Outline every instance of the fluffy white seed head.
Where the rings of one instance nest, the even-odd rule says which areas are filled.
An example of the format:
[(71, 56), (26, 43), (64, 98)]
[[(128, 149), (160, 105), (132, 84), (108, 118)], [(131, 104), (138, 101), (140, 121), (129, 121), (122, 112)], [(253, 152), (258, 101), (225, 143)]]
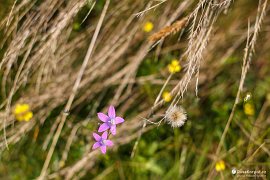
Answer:
[(186, 111), (180, 106), (173, 106), (171, 107), (167, 110), (165, 115), (165, 119), (169, 125), (170, 124), (173, 127), (180, 127), (184, 125), (186, 120), (187, 120), (187, 118)]

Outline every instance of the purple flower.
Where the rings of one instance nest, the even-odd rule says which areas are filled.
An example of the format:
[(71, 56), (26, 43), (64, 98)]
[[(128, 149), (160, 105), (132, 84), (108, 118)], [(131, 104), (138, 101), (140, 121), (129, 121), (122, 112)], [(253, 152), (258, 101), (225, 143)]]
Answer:
[(108, 116), (103, 113), (97, 113), (99, 119), (103, 122), (105, 122), (99, 127), (98, 132), (103, 132), (109, 129), (110, 129), (111, 132), (114, 136), (116, 133), (116, 125), (124, 122), (124, 119), (120, 117), (116, 117), (115, 110), (116, 109), (112, 106), (110, 106), (108, 110)]
[(109, 147), (113, 146), (113, 142), (109, 140), (107, 140), (108, 133), (107, 132), (107, 131), (103, 133), (102, 136), (97, 135), (99, 134), (93, 133), (94, 140), (95, 139), (97, 142), (93, 145), (92, 149), (96, 149), (100, 147), (102, 153), (105, 154), (106, 152), (106, 146), (110, 146)]

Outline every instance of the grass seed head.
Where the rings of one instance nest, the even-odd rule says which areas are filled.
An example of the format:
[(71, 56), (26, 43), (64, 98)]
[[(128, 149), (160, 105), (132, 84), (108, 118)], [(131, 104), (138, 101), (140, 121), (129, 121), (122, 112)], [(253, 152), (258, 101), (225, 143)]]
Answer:
[(173, 128), (176, 127), (180, 127), (184, 125), (186, 120), (187, 120), (187, 118), (186, 111), (180, 106), (173, 106), (171, 107), (166, 111), (165, 118), (168, 124), (170, 124)]

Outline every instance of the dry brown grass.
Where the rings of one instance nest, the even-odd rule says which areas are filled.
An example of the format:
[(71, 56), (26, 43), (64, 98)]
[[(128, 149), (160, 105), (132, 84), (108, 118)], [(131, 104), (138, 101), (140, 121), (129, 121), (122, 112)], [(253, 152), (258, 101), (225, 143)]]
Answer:
[[(182, 101), (187, 91), (194, 91), (197, 96), (200, 87), (207, 90), (207, 82), (215, 79), (223, 64), (216, 59), (224, 60), (237, 50), (247, 37), (248, 39), (243, 64), (239, 88), (235, 103), (236, 105), (242, 91), (245, 79), (255, 47), (256, 40), (267, 8), (267, 1), (260, 1), (257, 19), (251, 19), (250, 23), (255, 25), (249, 29), (248, 35), (242, 34), (223, 54), (216, 57), (212, 55), (220, 46), (220, 40), (225, 36), (225, 32), (215, 29), (215, 24), (222, 13), (227, 12), (232, 0), (216, 1), (201, 0), (200, 2), (187, 0), (179, 2), (176, 7), (175, 2), (165, 1), (155, 4), (151, 1), (137, 1), (125, 0), (117, 2), (107, 0), (102, 12), (98, 17), (91, 20), (83, 31), (72, 37), (72, 25), (76, 16), (86, 5), (87, 1), (82, 0), (76, 1), (46, 0), (36, 7), (34, 2), (24, 0), (18, 4), (14, 4), (8, 16), (1, 21), (0, 26), (4, 31), (5, 37), (1, 43), (2, 47), (6, 46), (4, 55), (0, 63), (0, 70), (2, 74), (2, 92), (3, 100), (0, 113), (3, 136), (1, 136), (0, 146), (3, 150), (10, 144), (15, 144), (36, 127), (42, 126), (52, 111), (58, 107), (64, 107), (61, 113), (57, 115), (43, 144), (44, 150), (49, 150), (39, 179), (53, 179), (59, 176), (63, 176), (67, 179), (79, 178), (92, 168), (97, 160), (98, 152), (90, 152), (91, 144), (89, 139), (88, 150), (81, 159), (69, 166), (59, 164), (56, 169), (50, 168), (50, 161), (62, 132), (63, 127), (67, 124), (72, 127), (60, 162), (64, 164), (68, 157), (69, 150), (79, 129), (89, 123), (100, 104), (107, 90), (112, 90), (113, 96), (108, 104), (112, 104), (118, 108), (120, 115), (136, 107), (137, 111), (135, 116), (129, 117), (127, 122), (119, 129), (119, 134), (114, 138), (116, 142), (115, 150), (121, 145), (129, 142), (137, 138), (133, 151), (133, 157), (136, 152), (136, 147), (143, 133), (154, 127), (148, 125), (141, 117), (145, 117), (148, 121), (157, 122), (161, 119), (156, 116), (165, 112), (168, 107), (164, 107), (164, 101), (158, 96), (154, 104), (144, 101), (145, 94), (141, 93), (138, 85), (148, 83), (163, 85), (159, 95), (168, 84), (174, 85), (171, 95), (175, 95), (170, 107)], [(164, 49), (168, 52), (179, 50), (185, 51), (179, 59), (186, 64), (182, 75), (172, 80), (170, 75), (164, 71), (159, 74), (143, 77), (137, 77), (137, 72), (140, 66), (151, 50), (159, 57)], [(28, 123), (17, 123), (12, 114), (12, 110), (18, 102), (25, 102), (31, 105), (34, 115), (34, 119)], [(154, 23), (156, 28), (160, 30), (151, 35), (143, 33), (141, 29), (145, 20), (154, 8), (159, 15)], [(72, 113), (87, 102), (94, 102), (94, 106), (89, 114), (89, 118), (77, 123), (72, 122), (76, 117)], [(166, 38), (170, 35), (178, 33), (184, 30), (187, 34), (184, 40), (165, 44)], [(234, 107), (215, 155), (220, 155), (221, 147), (233, 117)], [(232, 23), (230, 28), (231, 36), (239, 34), (240, 25)], [(254, 151), (252, 144), (247, 156), (251, 156)], [(187, 18), (184, 12), (193, 9)], [(256, 131), (252, 135), (252, 139), (257, 136)], [(216, 39), (210, 39), (214, 32)], [(214, 176), (210, 172), (209, 177)], [(173, 46), (177, 44), (182, 46)]]
[(178, 21), (177, 21), (171, 25), (169, 26), (167, 26), (163, 28), (149, 37), (149, 41), (150, 41), (154, 42), (167, 37), (168, 36), (172, 34), (175, 34), (181, 30), (186, 24), (188, 20), (188, 18), (186, 17), (182, 19)]

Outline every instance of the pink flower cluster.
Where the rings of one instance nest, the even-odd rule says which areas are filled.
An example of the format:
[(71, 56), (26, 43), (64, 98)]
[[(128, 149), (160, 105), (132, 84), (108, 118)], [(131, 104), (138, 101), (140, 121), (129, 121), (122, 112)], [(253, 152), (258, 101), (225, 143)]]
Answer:
[(124, 122), (124, 119), (121, 117), (117, 117), (115, 112), (115, 108), (112, 106), (110, 106), (108, 110), (108, 115), (105, 114), (100, 112), (98, 113), (97, 114), (99, 119), (103, 122), (100, 126), (98, 130), (98, 132), (103, 132), (103, 134), (101, 136), (96, 133), (93, 133), (93, 136), (96, 142), (94, 143), (93, 148), (94, 149), (100, 148), (101, 151), (104, 155), (106, 152), (107, 146), (111, 147), (112, 145), (113, 147), (113, 142), (110, 140), (108, 140), (108, 130), (110, 131), (112, 135), (115, 135), (116, 133), (116, 125)]

